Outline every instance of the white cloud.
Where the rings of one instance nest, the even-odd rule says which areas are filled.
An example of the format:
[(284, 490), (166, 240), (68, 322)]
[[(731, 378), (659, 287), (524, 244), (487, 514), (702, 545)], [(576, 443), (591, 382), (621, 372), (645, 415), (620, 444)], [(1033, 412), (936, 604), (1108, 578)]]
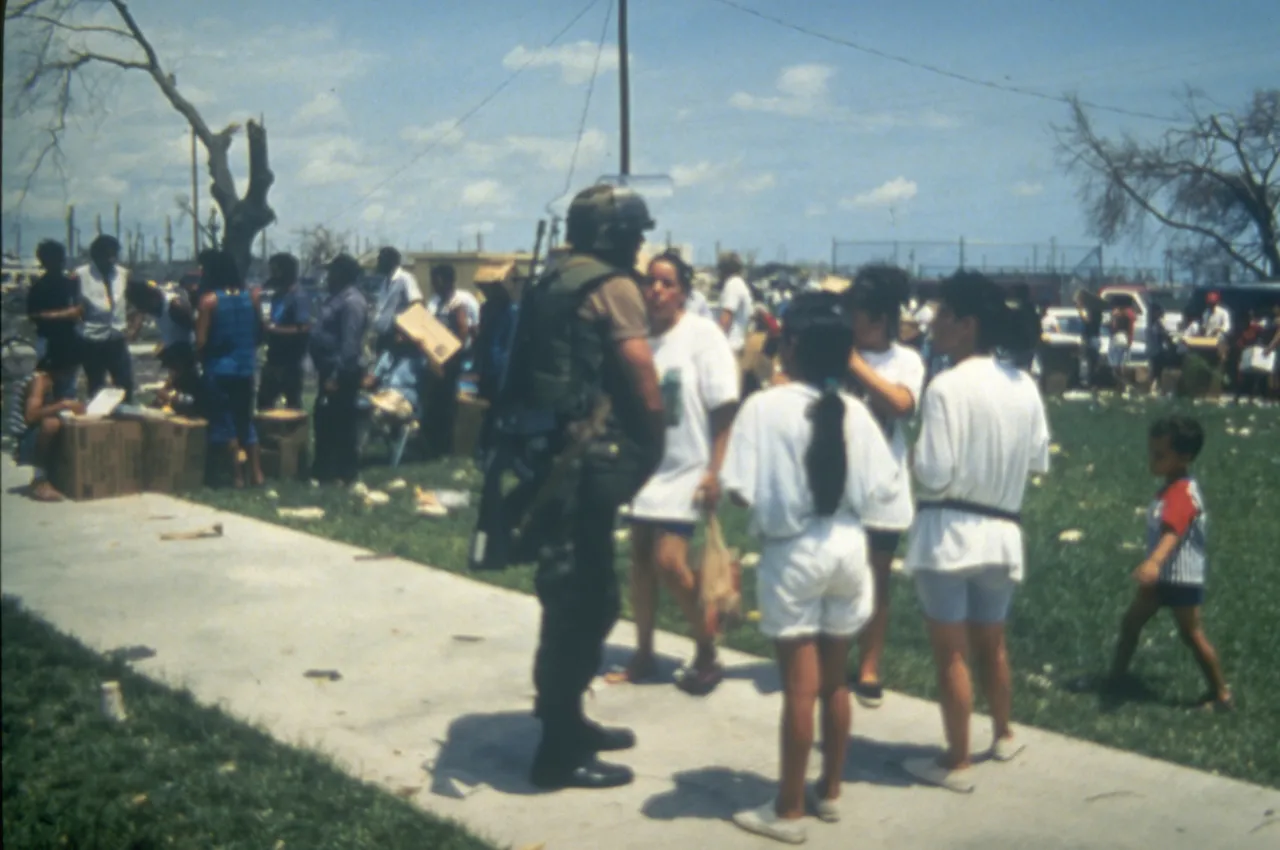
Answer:
[[(566, 172), (572, 160), (577, 137), (513, 136), (494, 143), (468, 142), (463, 147), (464, 154), (476, 166), (490, 168), (505, 160), (516, 158), (529, 158), (543, 170), (558, 173)], [(607, 150), (608, 137), (602, 131), (592, 128), (583, 133), (575, 164), (577, 168), (589, 168), (603, 161)]]
[(346, 182), (358, 182), (368, 180), (372, 175), (371, 169), (364, 161), (363, 150), (359, 142), (348, 136), (331, 136), (307, 141), (306, 159), (299, 172), (299, 182), (307, 186), (322, 186)]
[(381, 203), (374, 203), (366, 207), (361, 216), (361, 220), (366, 223), (373, 224), (382, 221), (386, 216), (386, 208)]
[(509, 192), (498, 180), (486, 179), (471, 183), (464, 187), (460, 202), (462, 206), (472, 208), (503, 205), (509, 202)]
[(339, 97), (334, 92), (319, 92), (295, 112), (292, 120), (295, 125), (328, 126), (345, 123), (347, 119), (346, 111)]
[(429, 126), (410, 125), (403, 128), (400, 133), (400, 139), (416, 144), (427, 145), (437, 144), (447, 147), (454, 147), (462, 143), (464, 136), (455, 119), (446, 119), (434, 123)]
[(854, 209), (891, 206), (914, 199), (918, 192), (918, 186), (916, 182), (899, 176), (871, 190), (860, 193), (850, 198), (842, 199), (839, 206), (844, 209)]
[(1015, 196), (1024, 197), (1030, 197), (1038, 195), (1042, 193), (1044, 189), (1043, 184), (1037, 182), (1019, 181), (1012, 186), (1011, 191)]
[(740, 91), (733, 94), (728, 101), (732, 107), (748, 111), (759, 111), (794, 116), (815, 115), (831, 111), (832, 107), (828, 100), (828, 82), (836, 70), (830, 66), (814, 64), (785, 67), (774, 85), (780, 95), (760, 96)]
[(740, 185), (741, 190), (750, 194), (758, 193), (775, 187), (777, 182), (774, 174), (770, 172), (766, 172), (743, 180)]
[(706, 159), (690, 165), (677, 164), (670, 169), (669, 173), (676, 187), (689, 187), (712, 182), (724, 177), (733, 165), (728, 163), (714, 163)]
[[(576, 85), (588, 82), (597, 63), (598, 44), (587, 41), (580, 41), (576, 43), (530, 50), (519, 44), (502, 59), (503, 68), (509, 69), (558, 67), (561, 72), (562, 80), (567, 84)], [(618, 69), (617, 47), (606, 44), (600, 53), (597, 75)]]
[(827, 214), (827, 210), (826, 206), (820, 203), (811, 203), (806, 206), (805, 213), (805, 217), (820, 217)]

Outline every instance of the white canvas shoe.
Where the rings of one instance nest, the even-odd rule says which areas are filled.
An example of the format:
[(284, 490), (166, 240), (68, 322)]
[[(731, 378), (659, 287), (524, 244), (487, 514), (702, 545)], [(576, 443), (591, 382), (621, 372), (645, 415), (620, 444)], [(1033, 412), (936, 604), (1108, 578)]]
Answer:
[(1026, 745), (1018, 739), (1010, 738), (999, 738), (994, 741), (991, 752), (992, 756), (996, 761), (1003, 762), (1010, 762), (1025, 750)]
[(803, 844), (807, 839), (807, 833), (802, 823), (797, 820), (783, 820), (776, 815), (775, 802), (771, 800), (759, 808), (742, 811), (735, 814), (732, 819), (735, 825), (749, 832), (791, 844)]
[(958, 771), (950, 770), (940, 765), (934, 757), (920, 757), (905, 760), (902, 765), (906, 772), (920, 781), (959, 793), (972, 793), (975, 786), (969, 778), (970, 770)]
[(823, 822), (830, 823), (836, 823), (840, 821), (841, 814), (838, 800), (829, 800), (822, 797), (817, 783), (807, 786), (807, 800), (810, 811)]

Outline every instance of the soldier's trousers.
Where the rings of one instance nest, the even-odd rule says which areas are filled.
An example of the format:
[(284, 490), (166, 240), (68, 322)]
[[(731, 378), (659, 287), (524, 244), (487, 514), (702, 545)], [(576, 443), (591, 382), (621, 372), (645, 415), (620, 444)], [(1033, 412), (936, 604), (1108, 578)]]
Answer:
[(576, 509), (570, 513), (555, 546), (539, 561), (535, 583), (542, 610), (539, 645), (535, 656), (534, 681), (537, 693), (537, 714), (543, 722), (543, 749), (558, 750), (553, 757), (572, 761), (582, 755), (576, 751), (577, 737), (583, 727), (582, 697), (601, 665), (605, 640), (618, 619), (620, 608), (619, 586), (614, 566), (614, 526), (619, 505), (587, 484), (582, 485)]

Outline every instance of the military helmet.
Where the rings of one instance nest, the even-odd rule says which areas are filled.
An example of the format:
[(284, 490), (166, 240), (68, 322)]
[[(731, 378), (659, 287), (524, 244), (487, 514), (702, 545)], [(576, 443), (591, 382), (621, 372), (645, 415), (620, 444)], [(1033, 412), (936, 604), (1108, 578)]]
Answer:
[(579, 250), (610, 251), (628, 247), (639, 235), (655, 226), (644, 200), (630, 188), (605, 185), (595, 185), (584, 190), (575, 196), (569, 207), (566, 220), (566, 236), (573, 247)]

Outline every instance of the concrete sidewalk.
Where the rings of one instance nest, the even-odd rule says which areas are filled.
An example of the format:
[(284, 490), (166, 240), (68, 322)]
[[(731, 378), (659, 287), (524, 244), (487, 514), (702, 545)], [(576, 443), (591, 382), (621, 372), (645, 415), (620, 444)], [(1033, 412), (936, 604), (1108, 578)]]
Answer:
[[(546, 850), (617, 848), (748, 848), (781, 846), (740, 832), (725, 820), (734, 810), (768, 800), (774, 785), (780, 699), (771, 661), (726, 652), (732, 678), (707, 699), (688, 698), (670, 686), (597, 686), (589, 711), (597, 720), (634, 727), (641, 744), (616, 759), (637, 769), (638, 782), (620, 791), (537, 794), (524, 778), (538, 730), (531, 716), (530, 668), (538, 615), (535, 599), (399, 560), (355, 560), (362, 550), (155, 494), (80, 504), (38, 505), (10, 492), (29, 478), (6, 458), (3, 465), (2, 591), (98, 651), (141, 644), (158, 652), (136, 668), (263, 726), (281, 741), (315, 747), (330, 754), (351, 773), (403, 794), (429, 810), (458, 819), (501, 845), (546, 844)], [(1280, 835), (1280, 793), (1032, 729), (1021, 730), (1030, 749), (1013, 764), (982, 763), (974, 769), (977, 792), (967, 796), (915, 785), (894, 763), (937, 746), (941, 732), (935, 704), (890, 693), (880, 711), (855, 710), (855, 735), (847, 767), (843, 824), (809, 823), (809, 845), (818, 848), (1273, 848)], [(160, 532), (196, 528), (217, 521), (225, 526), (224, 538), (161, 543)], [(611, 643), (611, 662), (625, 659), (633, 630), (623, 623)], [(676, 659), (689, 656), (689, 642), (663, 634), (658, 648)], [(308, 669), (340, 670), (339, 682), (303, 678)], [(988, 744), (989, 726), (975, 718), (975, 748)]]

